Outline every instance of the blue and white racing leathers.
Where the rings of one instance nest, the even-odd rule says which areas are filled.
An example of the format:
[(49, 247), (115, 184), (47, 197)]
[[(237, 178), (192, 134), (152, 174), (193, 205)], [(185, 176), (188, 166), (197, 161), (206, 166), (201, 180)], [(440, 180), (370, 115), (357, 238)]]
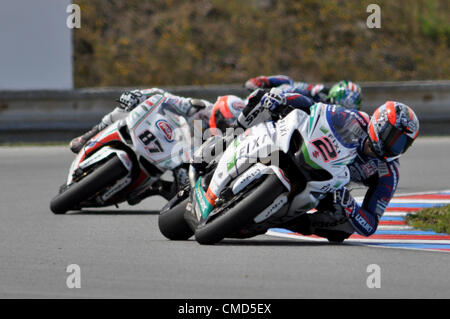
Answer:
[[(351, 223), (356, 232), (364, 236), (370, 236), (376, 231), (379, 221), (396, 190), (399, 179), (399, 159), (387, 160), (383, 160), (367, 156), (363, 151), (363, 145), (367, 138), (367, 133), (361, 137), (355, 161), (348, 165), (351, 182), (362, 184), (368, 187), (361, 206), (352, 198), (350, 198), (351, 205), (344, 208), (345, 212), (348, 216)], [(293, 107), (309, 112), (305, 104), (305, 99), (303, 95), (290, 93), (286, 95), (286, 104)], [(363, 132), (367, 132), (367, 127), (369, 119), (368, 115), (363, 112), (355, 110), (347, 110), (355, 113)]]

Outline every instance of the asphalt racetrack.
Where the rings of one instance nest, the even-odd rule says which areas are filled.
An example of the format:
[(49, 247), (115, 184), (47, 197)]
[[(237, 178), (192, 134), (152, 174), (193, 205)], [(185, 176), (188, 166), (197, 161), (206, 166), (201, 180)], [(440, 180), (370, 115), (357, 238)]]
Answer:
[[(201, 246), (194, 241), (170, 242), (158, 232), (157, 215), (165, 201), (160, 198), (151, 198), (136, 206), (121, 205), (119, 209), (86, 210), (56, 217), (49, 209), (49, 202), (65, 179), (74, 154), (64, 147), (15, 147), (0, 149), (0, 298), (183, 298), (436, 298), (450, 298), (450, 253), (304, 242), (262, 235), (248, 240), (227, 240), (215, 246)], [(401, 160), (400, 181), (398, 193), (404, 193), (450, 189), (450, 171), (448, 167), (450, 152), (450, 138), (419, 138), (408, 153)], [(69, 289), (66, 283), (69, 274), (66, 269), (69, 264), (78, 264), (81, 271), (81, 288)], [(373, 263), (380, 267), (381, 287), (369, 289), (366, 282), (370, 274), (366, 268)], [(364, 189), (355, 189), (354, 194), (359, 196)]]

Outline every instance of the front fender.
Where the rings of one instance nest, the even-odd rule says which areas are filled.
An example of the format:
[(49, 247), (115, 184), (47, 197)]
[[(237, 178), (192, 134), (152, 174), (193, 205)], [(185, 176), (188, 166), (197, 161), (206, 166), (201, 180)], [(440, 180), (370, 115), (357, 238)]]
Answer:
[(78, 161), (80, 160), (78, 156), (77, 157), (72, 164), (71, 170), (70, 170), (67, 181), (67, 185), (72, 183), (74, 171), (79, 168), (83, 170), (91, 166), (104, 160), (114, 154), (119, 158), (124, 165), (128, 171), (132, 171), (133, 164), (132, 160), (126, 152), (121, 150), (115, 149), (109, 146), (105, 146), (96, 152), (91, 156), (87, 158), (80, 162)]
[(291, 188), (291, 184), (284, 174), (284, 172), (278, 167), (273, 165), (267, 166), (261, 163), (257, 163), (252, 166), (237, 178), (233, 184), (232, 189), (233, 194), (237, 194), (254, 181), (260, 178), (265, 174), (275, 174), (284, 185), (289, 192)]

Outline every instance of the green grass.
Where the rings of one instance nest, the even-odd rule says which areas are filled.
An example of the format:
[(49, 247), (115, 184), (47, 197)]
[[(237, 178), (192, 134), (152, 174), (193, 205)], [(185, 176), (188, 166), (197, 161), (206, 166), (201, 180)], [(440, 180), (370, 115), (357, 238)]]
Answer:
[(450, 233), (450, 205), (445, 205), (447, 206), (428, 208), (424, 209), (420, 211), (416, 214), (411, 214), (407, 216), (406, 220), (407, 224), (415, 228), (423, 230), (431, 230), (438, 233)]

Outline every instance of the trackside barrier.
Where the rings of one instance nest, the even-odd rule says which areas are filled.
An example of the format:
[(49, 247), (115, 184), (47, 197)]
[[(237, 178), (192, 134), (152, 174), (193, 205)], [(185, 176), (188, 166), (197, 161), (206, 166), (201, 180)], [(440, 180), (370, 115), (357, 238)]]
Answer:
[[(31, 135), (33, 140), (66, 140), (69, 136), (85, 130), (91, 127), (116, 105), (115, 101), (122, 92), (136, 88), (118, 87), (111, 88), (89, 88), (69, 90), (4, 91), (0, 91), (0, 142), (6, 142), (10, 140), (30, 140), (26, 135)], [(408, 82), (367, 82), (361, 83), (363, 94), (363, 110), (369, 113), (387, 100), (395, 100), (403, 102), (414, 108), (421, 122), (420, 135), (435, 135), (450, 134), (450, 81), (410, 81)], [(230, 94), (245, 97), (250, 93), (240, 85), (208, 85), (206, 86), (175, 86), (162, 88), (178, 95), (202, 98), (215, 101), (218, 96)]]

